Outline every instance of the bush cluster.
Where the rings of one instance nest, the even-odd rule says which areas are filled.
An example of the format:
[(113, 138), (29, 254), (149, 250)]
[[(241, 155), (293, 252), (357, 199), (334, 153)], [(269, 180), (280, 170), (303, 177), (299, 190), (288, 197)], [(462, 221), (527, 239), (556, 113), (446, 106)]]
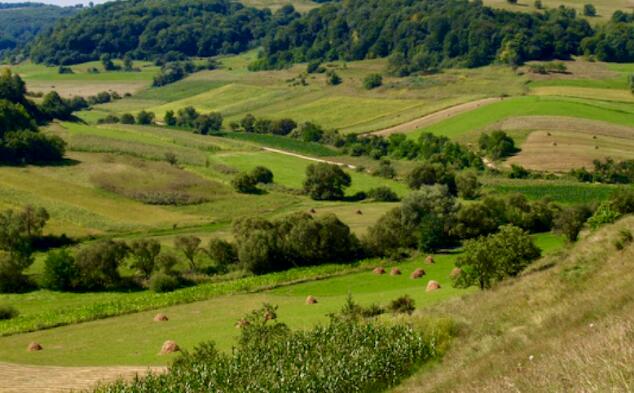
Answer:
[(176, 126), (182, 128), (191, 129), (195, 131), (196, 133), (204, 135), (215, 132), (219, 132), (222, 128), (224, 119), (220, 113), (213, 112), (206, 114), (200, 114), (192, 105), (184, 108), (179, 109), (175, 115), (170, 109), (164, 116), (164, 121), (167, 126)]
[(596, 160), (593, 163), (594, 167), (592, 173), (584, 168), (572, 170), (570, 174), (582, 182), (596, 182), (610, 184), (631, 184), (634, 180), (634, 160), (627, 160), (619, 162), (614, 161), (613, 159), (608, 158), (604, 161)]
[(274, 174), (267, 168), (262, 166), (258, 166), (249, 173), (243, 172), (239, 173), (232, 179), (231, 184), (234, 189), (239, 193), (252, 194), (259, 193), (260, 191), (257, 187), (258, 184), (271, 184), (274, 180)]
[(297, 213), (274, 221), (270, 221), (260, 218), (245, 218), (236, 220), (233, 224), (233, 232), (239, 263), (246, 269), (257, 274), (284, 270), (294, 266), (305, 266), (336, 262), (349, 262), (358, 258), (361, 254), (359, 242), (348, 226), (342, 222), (334, 215), (328, 215), (317, 217), (302, 213)]

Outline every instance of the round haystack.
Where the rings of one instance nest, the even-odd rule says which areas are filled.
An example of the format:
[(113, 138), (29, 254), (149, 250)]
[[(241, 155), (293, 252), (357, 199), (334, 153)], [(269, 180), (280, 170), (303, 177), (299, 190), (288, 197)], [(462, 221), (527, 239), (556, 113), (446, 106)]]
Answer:
[(160, 353), (162, 355), (166, 354), (173, 353), (180, 351), (179, 347), (174, 341), (168, 340), (162, 346)]
[(306, 304), (310, 305), (319, 303), (318, 302), (317, 299), (313, 296), (311, 295), (306, 298)]
[(437, 281), (431, 280), (427, 283), (426, 292), (431, 292), (437, 290), (441, 288), (441, 286)]
[(157, 313), (153, 319), (154, 322), (164, 322), (169, 320), (169, 319), (165, 314), (159, 313), (158, 315)]
[(401, 275), (402, 274), (400, 270), (401, 269), (399, 269), (395, 267), (393, 269), (392, 267), (390, 274), (393, 276)]
[(386, 273), (385, 269), (382, 267), (375, 267), (377, 268), (373, 269), (373, 273), (378, 275), (382, 275)]
[(450, 274), (450, 278), (455, 279), (462, 273), (462, 269), (456, 267), (454, 268), (453, 268)]
[(418, 268), (409, 276), (413, 279), (418, 279), (424, 276), (426, 273), (423, 268)]
[(358, 215), (363, 215), (363, 212), (361, 210), (357, 210), (356, 213)]
[(428, 264), (434, 264), (435, 262), (434, 263), (434, 258), (430, 255), (425, 258), (425, 263)]
[(35, 342), (32, 342), (28, 345), (27, 350), (29, 352), (34, 352), (43, 350), (43, 348), (39, 343)]

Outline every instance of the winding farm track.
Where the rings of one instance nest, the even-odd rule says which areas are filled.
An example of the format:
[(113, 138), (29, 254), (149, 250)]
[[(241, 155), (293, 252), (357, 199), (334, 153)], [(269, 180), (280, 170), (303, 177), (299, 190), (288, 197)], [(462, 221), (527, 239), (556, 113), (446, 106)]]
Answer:
[(368, 135), (388, 136), (395, 133), (405, 133), (414, 131), (434, 124), (452, 117), (496, 102), (502, 101), (505, 98), (499, 97), (490, 97), (453, 106), (424, 116), (417, 119), (388, 128), (368, 133)]
[(163, 371), (164, 368), (130, 367), (61, 367), (24, 365), (4, 363), (0, 363), (0, 393), (64, 393), (74, 391), (80, 391), (94, 386), (103, 381), (113, 381), (121, 378), (130, 379), (137, 375), (144, 375), (150, 370), (157, 372)]

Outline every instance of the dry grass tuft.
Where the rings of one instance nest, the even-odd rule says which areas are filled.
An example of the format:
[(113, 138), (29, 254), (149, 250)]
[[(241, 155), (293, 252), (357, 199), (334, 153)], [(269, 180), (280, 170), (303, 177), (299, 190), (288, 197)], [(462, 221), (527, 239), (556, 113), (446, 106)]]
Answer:
[(612, 241), (625, 228), (634, 229), (634, 217), (628, 217), (613, 225), (592, 233), (568, 250), (542, 259), (517, 279), (506, 281), (494, 289), (451, 300), (439, 305), (417, 311), (410, 322), (424, 328), (431, 318), (451, 318), (458, 328), (449, 349), (439, 363), (422, 371), (393, 391), (400, 392), (631, 392), (634, 386), (634, 294), (632, 290), (634, 272), (629, 265), (634, 258), (634, 246), (630, 245), (618, 252)]

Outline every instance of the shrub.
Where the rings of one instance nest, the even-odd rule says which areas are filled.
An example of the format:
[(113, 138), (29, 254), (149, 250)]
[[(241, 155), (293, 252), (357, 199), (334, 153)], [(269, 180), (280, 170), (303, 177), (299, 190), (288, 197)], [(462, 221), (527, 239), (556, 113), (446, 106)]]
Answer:
[(82, 289), (93, 290), (99, 290), (116, 288), (120, 284), (121, 278), (118, 270), (129, 251), (125, 243), (111, 240), (103, 240), (87, 245), (80, 249), (75, 256), (76, 265), (79, 271), (79, 275), (80, 285)]
[(374, 176), (378, 176), (383, 177), (388, 179), (392, 179), (396, 177), (396, 171), (391, 162), (392, 161), (386, 160), (381, 160), (381, 161), (378, 168), (372, 173)]
[(591, 209), (583, 205), (581, 206), (575, 206), (562, 209), (557, 215), (554, 220), (553, 226), (555, 231), (565, 236), (569, 242), (573, 242), (577, 240), (580, 232), (588, 218), (592, 215)]
[(258, 166), (252, 170), (250, 176), (258, 183), (264, 184), (268, 184), (273, 183), (274, 176), (272, 172), (267, 168), (262, 166)]
[(526, 266), (539, 257), (541, 253), (530, 236), (519, 228), (508, 225), (502, 227), (498, 233), (474, 240), (467, 240), (464, 245), (464, 253), (456, 260), (456, 266), (462, 269), (462, 273), (454, 278), (454, 285), (458, 287), (468, 287), (476, 285), (481, 289), (489, 289), (496, 282), (510, 276), (517, 276)]
[(0, 304), (0, 320), (7, 320), (12, 319), (18, 316), (19, 314), (18, 310), (14, 307), (9, 305), (4, 305)]
[(171, 127), (176, 125), (177, 121), (173, 110), (169, 110), (165, 112), (164, 119), (163, 119), (166, 125)]
[(477, 174), (473, 172), (469, 171), (470, 172), (463, 172), (457, 175), (455, 179), (458, 194), (461, 198), (469, 200), (477, 198), (482, 184), (478, 181)]
[(497, 160), (515, 154), (518, 150), (515, 145), (514, 140), (503, 131), (494, 131), (490, 134), (482, 133), (479, 139), (479, 147), (482, 152), (494, 160)]
[(59, 291), (69, 291), (74, 289), (78, 286), (79, 272), (75, 264), (75, 259), (67, 249), (63, 249), (49, 252), (45, 261), (45, 265), (42, 280), (42, 287), (52, 290)]
[(327, 84), (332, 86), (341, 84), (342, 80), (340, 76), (333, 70), (329, 70), (326, 74), (327, 78)]
[(388, 187), (386, 186), (382, 186), (380, 187), (374, 188), (368, 191), (367, 196), (371, 199), (378, 201), (385, 202), (396, 202), (400, 200), (397, 194)]
[(383, 79), (381, 75), (379, 74), (370, 74), (364, 79), (363, 84), (366, 89), (369, 90), (379, 87), (383, 84)]
[(197, 271), (198, 269), (196, 262), (196, 257), (201, 248), (199, 248), (201, 241), (201, 239), (195, 236), (178, 236), (174, 241), (174, 247), (178, 250), (182, 252), (186, 258), (190, 266), (190, 271), (193, 272)]
[(592, 4), (585, 4), (583, 8), (583, 12), (584, 16), (586, 16), (593, 17), (597, 15), (597, 12), (595, 6)]
[(238, 258), (236, 247), (232, 244), (224, 240), (213, 238), (209, 242), (206, 250), (205, 251), (209, 257), (211, 259), (216, 262), (216, 263), (222, 270), (226, 270), (226, 267), (237, 262)]
[(151, 239), (140, 239), (132, 242), (129, 247), (131, 256), (133, 260), (130, 267), (140, 272), (144, 278), (149, 278), (156, 267), (156, 260), (161, 250), (161, 245), (158, 241)]
[(344, 195), (344, 188), (351, 186), (351, 177), (338, 166), (325, 163), (310, 164), (306, 170), (306, 177), (303, 186), (305, 192), (309, 194), (312, 199), (317, 200), (334, 200), (343, 199)]
[(149, 287), (153, 292), (160, 293), (170, 292), (175, 290), (180, 287), (180, 283), (178, 278), (172, 275), (170, 275), (162, 271), (157, 271), (152, 274), (149, 281)]
[(526, 179), (530, 176), (530, 172), (526, 169), (520, 165), (512, 164), (511, 166), (511, 170), (507, 176), (511, 179)]
[(415, 301), (409, 295), (405, 295), (392, 301), (389, 306), (388, 309), (392, 312), (396, 314), (401, 313), (405, 313), (411, 315), (415, 310)]
[(406, 181), (410, 189), (417, 190), (424, 186), (429, 186), (438, 184), (447, 186), (451, 194), (455, 195), (457, 191), (456, 189), (455, 174), (452, 169), (440, 163), (425, 162), (417, 166), (407, 174)]
[(235, 191), (240, 193), (251, 194), (257, 193), (259, 191), (256, 186), (257, 186), (257, 180), (250, 174), (242, 172), (238, 174), (232, 179), (231, 184)]
[(155, 114), (153, 112), (149, 112), (142, 110), (137, 114), (137, 118), (136, 119), (138, 124), (143, 125), (149, 125), (153, 123), (155, 118)]
[(120, 123), (123, 124), (135, 124), (136, 121), (133, 115), (129, 113), (124, 113), (126, 114), (122, 114), (120, 118)]
[(602, 225), (614, 223), (617, 219), (621, 217), (621, 214), (613, 208), (609, 201), (600, 204), (592, 216), (587, 221), (588, 225), (594, 230), (598, 229)]

